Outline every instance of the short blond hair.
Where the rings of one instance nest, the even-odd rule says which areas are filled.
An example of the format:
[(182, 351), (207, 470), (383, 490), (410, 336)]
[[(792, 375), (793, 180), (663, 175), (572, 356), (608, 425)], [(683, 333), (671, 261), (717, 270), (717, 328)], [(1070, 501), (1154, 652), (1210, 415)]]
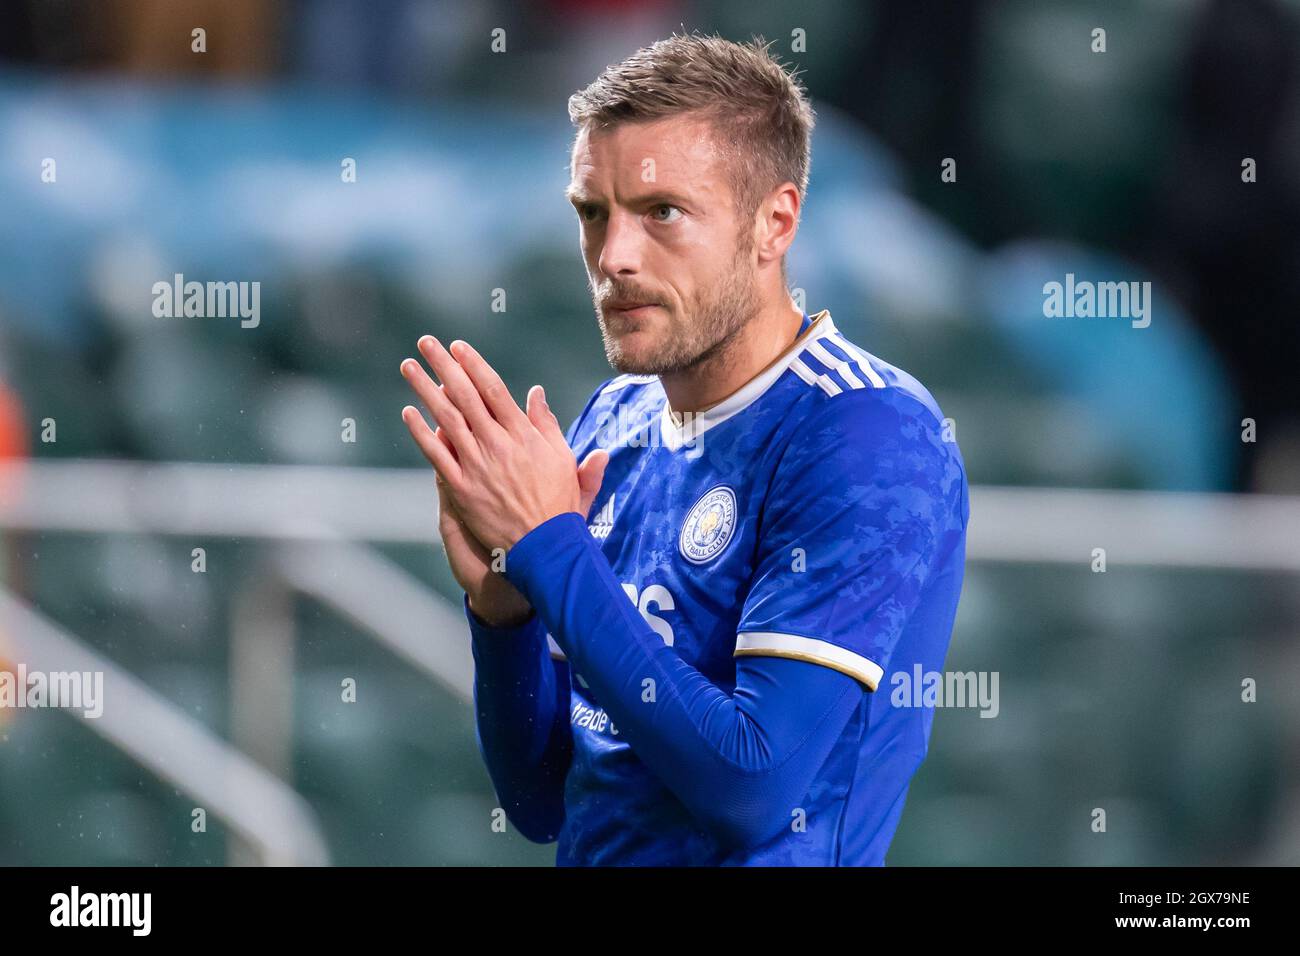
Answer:
[(788, 180), (797, 186), (801, 204), (806, 195), (811, 159), (811, 134), (816, 117), (798, 77), (774, 58), (761, 36), (743, 43), (693, 33), (665, 38), (606, 68), (592, 84), (569, 97), (569, 118), (579, 130), (695, 113), (711, 122), (718, 146), (728, 161), (728, 178), (742, 223), (753, 215), (764, 195)]

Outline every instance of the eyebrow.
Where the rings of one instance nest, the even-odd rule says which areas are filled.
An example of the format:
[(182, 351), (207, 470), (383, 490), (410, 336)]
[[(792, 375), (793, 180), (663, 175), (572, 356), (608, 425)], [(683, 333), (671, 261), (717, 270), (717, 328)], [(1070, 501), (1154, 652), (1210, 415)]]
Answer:
[[(632, 205), (648, 206), (666, 204), (677, 206), (690, 205), (688, 198), (669, 191), (661, 191), (636, 197), (632, 201)], [(600, 203), (596, 199), (590, 196), (580, 187), (570, 184), (565, 191), (566, 198), (575, 206), (588, 203)]]

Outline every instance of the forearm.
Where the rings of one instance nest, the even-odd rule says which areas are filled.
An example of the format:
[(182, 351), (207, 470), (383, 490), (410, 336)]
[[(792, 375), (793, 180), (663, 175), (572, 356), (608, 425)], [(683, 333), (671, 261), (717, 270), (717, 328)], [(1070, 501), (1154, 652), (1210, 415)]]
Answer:
[[(571, 671), (583, 679), (637, 754), (706, 826), (728, 842), (744, 845), (760, 843), (785, 825), (861, 697), (861, 687), (849, 677), (821, 666), (773, 658), (743, 658), (738, 661), (736, 693), (730, 695), (688, 664), (653, 631), (630, 602), (579, 515), (555, 517), (528, 535), (506, 556), (506, 575), (527, 597), (567, 655)], [(817, 709), (794, 714), (794, 701), (819, 701)]]
[(550, 660), (544, 626), (536, 615), (523, 625), (512, 628), (491, 628), (476, 618), (465, 603), (465, 612), (470, 624), (475, 665), (474, 694), (476, 729), (479, 748), (506, 815), (525, 837), (536, 842), (550, 842), (556, 838), (564, 817), (563, 790), (572, 752), (572, 740), (568, 717), (569, 688), (566, 668)]

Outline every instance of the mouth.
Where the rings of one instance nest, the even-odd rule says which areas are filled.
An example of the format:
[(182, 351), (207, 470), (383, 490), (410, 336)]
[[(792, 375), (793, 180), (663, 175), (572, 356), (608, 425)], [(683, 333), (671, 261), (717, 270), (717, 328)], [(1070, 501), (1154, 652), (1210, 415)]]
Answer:
[(606, 306), (607, 310), (621, 317), (634, 318), (648, 314), (650, 310), (659, 307), (654, 304), (620, 303), (612, 303)]

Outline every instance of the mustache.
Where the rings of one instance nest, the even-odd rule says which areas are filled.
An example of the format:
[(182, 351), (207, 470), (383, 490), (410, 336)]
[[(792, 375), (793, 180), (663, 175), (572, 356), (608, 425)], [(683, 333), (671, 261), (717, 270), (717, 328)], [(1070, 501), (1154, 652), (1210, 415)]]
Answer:
[(595, 292), (595, 298), (598, 305), (602, 308), (608, 307), (612, 302), (635, 302), (664, 307), (664, 303), (656, 296), (630, 287), (622, 286), (611, 286), (604, 290)]

